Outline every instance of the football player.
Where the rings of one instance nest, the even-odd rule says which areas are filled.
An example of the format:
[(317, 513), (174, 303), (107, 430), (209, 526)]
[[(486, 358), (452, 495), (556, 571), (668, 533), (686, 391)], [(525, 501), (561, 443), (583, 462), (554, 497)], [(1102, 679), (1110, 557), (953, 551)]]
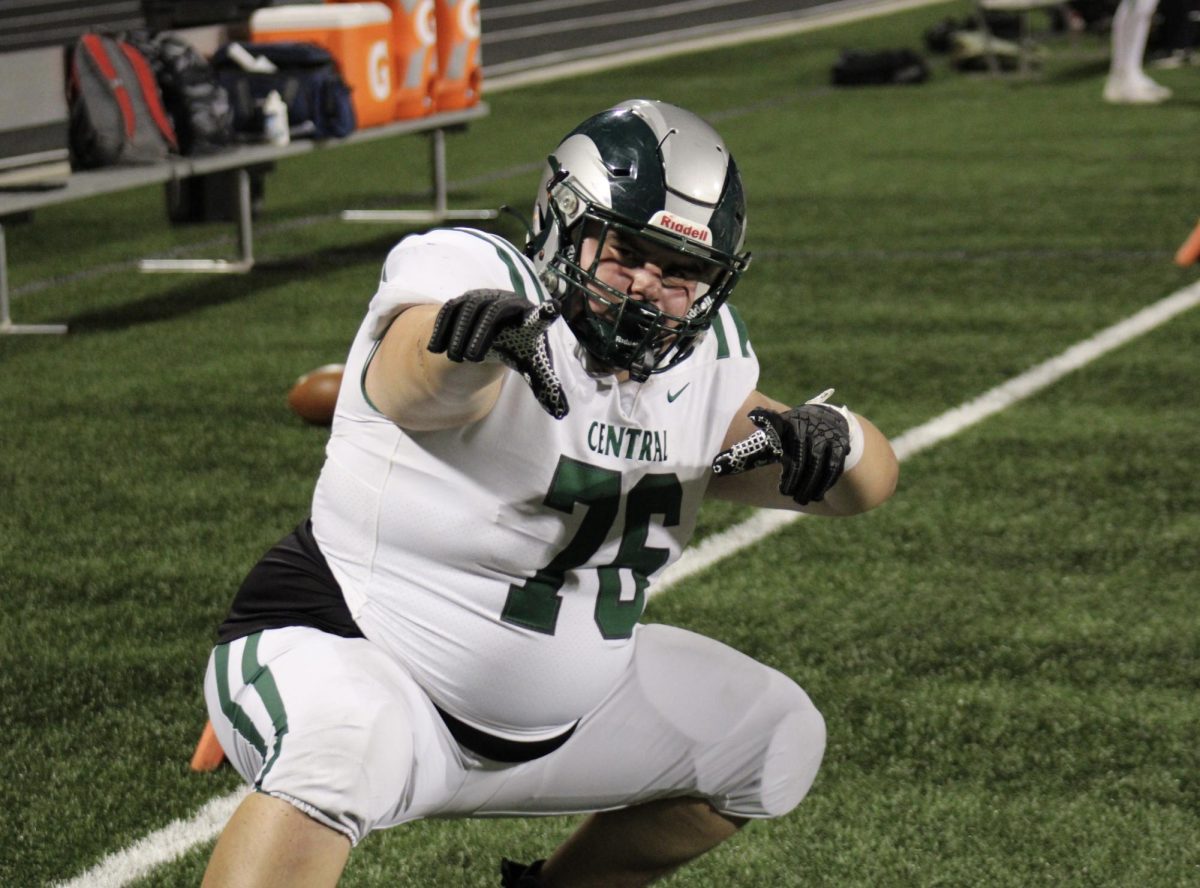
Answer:
[(576, 833), (542, 862), (501, 864), (505, 886), (634, 886), (650, 883), (726, 839), (749, 820), (783, 816), (804, 799), (826, 743), (823, 718), (794, 680), (718, 642), (675, 627), (640, 623), (648, 587), (685, 550), (705, 495), (834, 517), (859, 513), (886, 501), (896, 484), (897, 464), (887, 440), (870, 422), (821, 396), (793, 408), (757, 391), (758, 363), (743, 324), (727, 300), (747, 267), (745, 202), (738, 168), (719, 135), (697, 116), (661, 101), (631, 100), (594, 115), (567, 136), (549, 158), (524, 253), (493, 234), (465, 228), (406, 237), (392, 250), (350, 353), (310, 517), (262, 558), (239, 589), (210, 660), (205, 687), (210, 714), (224, 750), (255, 791), (242, 802), (218, 841), (206, 874), (206, 885), (332, 885), (354, 846), (372, 831), (421, 818), (589, 813)]

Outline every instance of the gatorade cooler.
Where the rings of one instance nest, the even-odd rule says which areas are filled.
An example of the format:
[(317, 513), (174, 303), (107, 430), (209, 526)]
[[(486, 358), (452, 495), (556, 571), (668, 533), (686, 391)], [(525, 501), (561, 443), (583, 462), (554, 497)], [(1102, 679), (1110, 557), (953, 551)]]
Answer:
[(482, 75), (480, 46), (481, 36), (479, 0), (436, 0), (438, 59), (438, 79), (434, 87), (435, 109), (439, 111), (465, 108), (476, 104), (480, 99)]
[[(437, 25), (434, 0), (387, 0), (392, 14), (393, 78), (394, 119), (408, 119), (424, 116), (434, 111), (434, 92), (437, 74)], [(331, 3), (341, 3), (343, 0), (326, 0)]]
[(392, 61), (392, 12), (386, 4), (377, 2), (277, 6), (258, 9), (250, 17), (251, 40), (255, 42), (310, 42), (326, 48), (338, 63), (343, 78), (351, 89), (357, 123), (360, 128), (378, 125), (394, 120)]

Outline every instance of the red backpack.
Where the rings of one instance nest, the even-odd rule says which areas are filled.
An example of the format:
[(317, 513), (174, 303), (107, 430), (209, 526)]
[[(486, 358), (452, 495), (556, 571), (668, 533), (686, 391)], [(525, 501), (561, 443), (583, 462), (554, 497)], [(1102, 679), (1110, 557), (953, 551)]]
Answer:
[(164, 109), (154, 74), (145, 57), (128, 42), (98, 34), (87, 34), (78, 41), (72, 51), (69, 82), (70, 142), (73, 160), (77, 167), (86, 168), (131, 164), (149, 164), (161, 161), (177, 150), (176, 136), (170, 120)]

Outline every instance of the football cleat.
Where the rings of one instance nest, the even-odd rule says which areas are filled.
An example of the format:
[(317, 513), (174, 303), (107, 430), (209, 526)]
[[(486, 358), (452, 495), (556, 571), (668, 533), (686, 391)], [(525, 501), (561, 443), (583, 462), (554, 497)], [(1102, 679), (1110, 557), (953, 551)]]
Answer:
[(543, 884), (539, 876), (545, 860), (538, 860), (528, 865), (516, 863), (507, 859), (502, 859), (500, 870), (501, 874), (501, 888), (540, 888)]

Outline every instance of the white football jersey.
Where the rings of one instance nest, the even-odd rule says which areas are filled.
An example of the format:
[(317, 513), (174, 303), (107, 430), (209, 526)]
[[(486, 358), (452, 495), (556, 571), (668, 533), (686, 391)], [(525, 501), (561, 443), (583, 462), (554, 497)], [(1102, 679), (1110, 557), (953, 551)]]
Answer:
[(407, 305), (445, 302), (473, 288), (513, 290), (535, 302), (549, 299), (528, 260), (497, 235), (457, 228), (408, 237), (392, 250), (385, 263), (381, 283), (349, 354), (325, 462), (313, 498), (313, 531), (361, 630), (402, 662), (439, 707), (472, 726), (512, 739), (532, 741), (554, 736), (600, 703), (629, 663), (648, 584), (681, 554), (692, 533), (715, 455), (736, 412), (757, 384), (758, 365), (739, 319), (727, 306), (690, 358), (641, 384), (588, 374), (579, 344), (564, 321), (553, 323), (548, 333), (551, 355), (571, 408), (562, 421), (547, 415), (519, 375), (506, 373), (496, 407), (481, 421), (445, 431), (409, 433), (377, 413), (362, 393), (363, 370), (391, 320)]

